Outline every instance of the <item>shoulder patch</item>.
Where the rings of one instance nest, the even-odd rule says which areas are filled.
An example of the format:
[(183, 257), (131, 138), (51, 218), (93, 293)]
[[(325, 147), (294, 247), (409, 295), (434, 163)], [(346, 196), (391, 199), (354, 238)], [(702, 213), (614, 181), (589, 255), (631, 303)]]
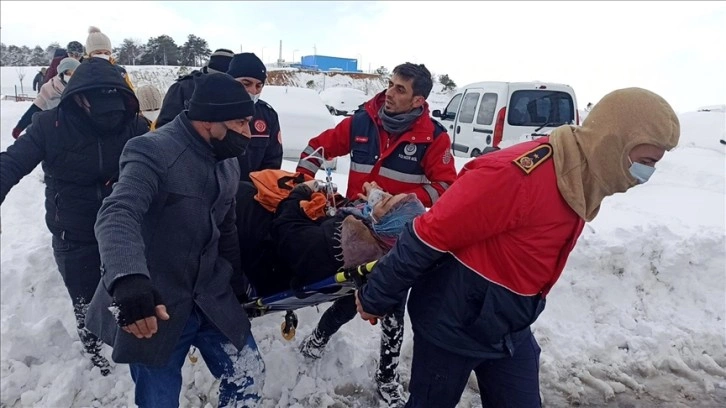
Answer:
[(533, 171), (541, 164), (545, 162), (552, 157), (552, 146), (549, 144), (543, 144), (527, 152), (512, 161), (517, 166), (527, 175)]

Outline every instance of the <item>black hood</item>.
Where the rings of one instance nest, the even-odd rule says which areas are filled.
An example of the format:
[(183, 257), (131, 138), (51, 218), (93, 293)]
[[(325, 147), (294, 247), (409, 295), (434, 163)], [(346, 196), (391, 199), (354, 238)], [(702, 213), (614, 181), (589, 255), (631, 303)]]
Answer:
[(124, 95), (124, 101), (127, 114), (134, 115), (139, 111), (139, 103), (137, 97), (127, 84), (118, 69), (108, 61), (100, 58), (91, 58), (86, 60), (78, 66), (63, 92), (61, 98), (60, 105), (61, 107), (68, 103), (73, 103), (73, 95), (95, 89), (110, 88), (115, 88)]

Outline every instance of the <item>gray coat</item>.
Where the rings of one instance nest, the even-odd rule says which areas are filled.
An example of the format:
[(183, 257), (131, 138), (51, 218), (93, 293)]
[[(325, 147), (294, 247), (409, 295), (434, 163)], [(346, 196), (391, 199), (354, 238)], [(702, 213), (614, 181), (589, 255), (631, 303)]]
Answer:
[[(239, 269), (239, 249), (235, 223), (235, 196), (240, 177), (237, 159), (217, 161), (209, 145), (195, 131), (184, 113), (161, 129), (132, 139), (127, 143), (121, 156), (119, 180), (99, 211), (95, 228), (102, 264), (101, 270), (102, 278), (89, 307), (86, 322), (88, 328), (113, 348), (113, 360), (119, 363), (137, 363), (151, 365), (166, 365), (194, 307), (198, 307), (210, 320), (238, 349), (242, 348), (250, 331), (249, 319), (233, 292), (230, 282), (234, 266)], [(150, 277), (154, 286), (159, 292), (170, 316), (168, 321), (159, 321), (159, 331), (150, 339), (138, 339), (120, 329), (108, 308), (112, 300), (109, 290), (117, 279), (130, 274), (140, 274)]]

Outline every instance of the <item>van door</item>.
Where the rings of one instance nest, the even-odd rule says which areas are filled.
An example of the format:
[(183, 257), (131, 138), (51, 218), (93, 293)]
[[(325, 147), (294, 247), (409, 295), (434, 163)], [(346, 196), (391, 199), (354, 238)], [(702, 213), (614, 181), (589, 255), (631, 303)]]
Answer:
[(476, 157), (480, 155), (493, 145), (494, 121), (498, 100), (498, 94), (495, 92), (484, 92), (479, 103), (476, 116), (475, 121), (472, 127), (473, 137), (470, 153), (470, 157)]
[(455, 120), (452, 138), (452, 147), (455, 155), (463, 157), (470, 157), (474, 140), (474, 121), (481, 96), (484, 93), (482, 88), (468, 88), (463, 95), (461, 104)]
[(453, 137), (454, 124), (455, 120), (461, 100), (463, 94), (459, 93), (454, 95), (442, 113), (441, 118), (442, 125), (446, 128), (448, 133)]

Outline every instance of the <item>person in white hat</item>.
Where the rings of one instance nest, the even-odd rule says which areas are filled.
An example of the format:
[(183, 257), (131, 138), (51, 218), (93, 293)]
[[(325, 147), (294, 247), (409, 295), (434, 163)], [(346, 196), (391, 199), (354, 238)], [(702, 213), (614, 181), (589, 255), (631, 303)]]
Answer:
[(139, 87), (136, 91), (137, 98), (139, 99), (140, 109), (142, 115), (149, 123), (151, 130), (155, 130), (155, 123), (160, 111), (162, 104), (162, 96), (160, 90), (153, 85), (148, 84)]
[(11, 134), (16, 140), (20, 135), (31, 123), (32, 117), (34, 113), (55, 108), (60, 102), (62, 94), (75, 69), (81, 64), (75, 59), (70, 57), (66, 57), (58, 64), (57, 68), (58, 74), (42, 85), (37, 96), (32, 104), (21, 118)]
[(116, 64), (116, 62), (112, 55), (113, 48), (110, 40), (108, 36), (102, 33), (100, 29), (94, 26), (89, 26), (89, 34), (86, 40), (86, 52), (89, 58), (93, 58), (94, 57), (103, 59), (108, 61), (115, 66), (124, 79), (128, 86), (133, 90), (135, 89), (126, 70), (121, 66)]

